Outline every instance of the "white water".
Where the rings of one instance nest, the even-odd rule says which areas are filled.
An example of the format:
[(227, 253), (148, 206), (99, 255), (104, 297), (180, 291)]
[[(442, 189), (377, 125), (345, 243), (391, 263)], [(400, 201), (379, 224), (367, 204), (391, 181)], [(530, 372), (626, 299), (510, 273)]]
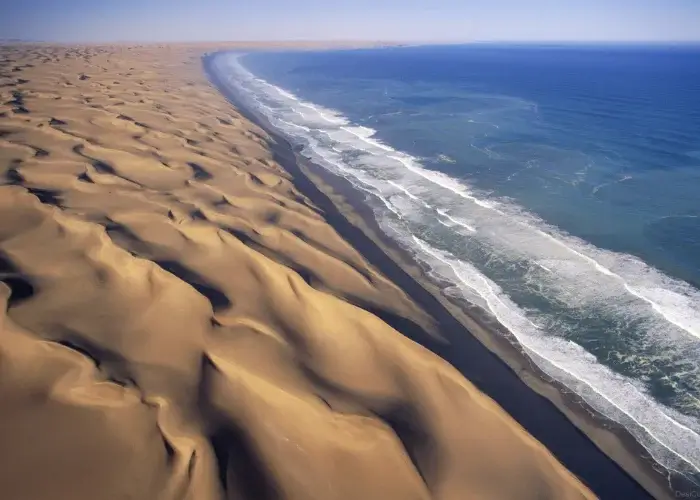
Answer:
[[(382, 203), (373, 207), (380, 223), (421, 261), (427, 264), (434, 275), (455, 284), (452, 292), (485, 308), (510, 330), (538, 366), (577, 393), (599, 411), (625, 426), (664, 467), (686, 473), (700, 473), (700, 421), (657, 402), (646, 391), (644, 381), (627, 377), (611, 370), (578, 344), (559, 333), (569, 333), (576, 323), (518, 305), (510, 295), (520, 290), (555, 298), (563, 310), (587, 320), (590, 310), (605, 317), (620, 330), (610, 330), (610, 336), (633, 328), (644, 345), (654, 345), (659, 359), (638, 359), (637, 363), (671, 362), (684, 356), (695, 364), (700, 348), (700, 293), (688, 284), (665, 275), (635, 257), (601, 249), (549, 225), (512, 203), (488, 198), (450, 176), (424, 168), (418, 159), (396, 150), (374, 138), (375, 130), (353, 125), (338, 112), (309, 103), (251, 74), (240, 63), (237, 55), (218, 56), (214, 66), (239, 97), (263, 115), (293, 143), (304, 147), (303, 153), (318, 164), (343, 177)], [(433, 222), (449, 234), (452, 242), (443, 244)], [(486, 272), (499, 266), (513, 273)], [(516, 285), (508, 277), (512, 275), (521, 279)]]

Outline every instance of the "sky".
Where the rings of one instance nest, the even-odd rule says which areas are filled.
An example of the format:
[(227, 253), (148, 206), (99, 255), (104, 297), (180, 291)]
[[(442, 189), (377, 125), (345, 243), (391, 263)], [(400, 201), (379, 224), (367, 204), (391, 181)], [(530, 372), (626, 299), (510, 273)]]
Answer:
[(257, 40), (372, 40), (418, 42), (524, 41), (700, 41), (700, 0), (342, 0), (0, 0), (0, 38), (67, 42)]

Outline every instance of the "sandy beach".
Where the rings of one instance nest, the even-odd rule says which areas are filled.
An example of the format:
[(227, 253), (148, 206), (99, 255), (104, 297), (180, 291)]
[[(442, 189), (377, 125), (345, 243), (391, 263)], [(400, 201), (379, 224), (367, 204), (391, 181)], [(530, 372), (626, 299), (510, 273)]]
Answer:
[(443, 300), (402, 253), (381, 237), (348, 189), (298, 158), (283, 140), (256, 124), (227, 100), (226, 88), (205, 68), (206, 56), (230, 45), (63, 46), (0, 45), (0, 298), (4, 303), (0, 316), (0, 496), (10, 499), (313, 499), (616, 498), (674, 497), (665, 480), (621, 433), (561, 396), (557, 387), (543, 381), (509, 342), (489, 333), (488, 321)]

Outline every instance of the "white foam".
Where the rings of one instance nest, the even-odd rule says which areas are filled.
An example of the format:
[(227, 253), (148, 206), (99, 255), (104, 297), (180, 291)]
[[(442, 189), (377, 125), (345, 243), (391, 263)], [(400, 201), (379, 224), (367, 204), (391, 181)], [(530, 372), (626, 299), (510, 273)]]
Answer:
[(437, 209), (438, 213), (449, 220), (455, 224), (465, 228), (471, 232), (476, 232), (476, 229), (463, 220), (461, 219), (455, 218), (451, 216), (443, 209)]
[(341, 127), (341, 129), (357, 137), (362, 141), (372, 146), (376, 147), (385, 151), (394, 151), (393, 148), (387, 146), (383, 144), (379, 141), (372, 139), (372, 138), (376, 132), (374, 130), (363, 127)]
[(536, 262), (536, 265), (542, 269), (550, 273), (552, 273), (552, 270), (548, 268), (548, 267), (543, 264), (539, 262)]
[(471, 201), (484, 208), (492, 209), (498, 213), (502, 214), (494, 202), (480, 199), (472, 195), (467, 188), (458, 181), (440, 172), (436, 172), (425, 169), (417, 164), (411, 156), (402, 154), (396, 154), (389, 157), (401, 162), (408, 170), (417, 174), (435, 184), (449, 190), (463, 198)]
[(413, 200), (421, 204), (428, 209), (433, 207), (417, 196), (413, 194), (407, 189), (403, 186), (393, 181), (389, 180), (388, 183), (398, 189), (403, 193)]
[(285, 124), (285, 125), (303, 130), (306, 132), (310, 132), (313, 130), (308, 127), (301, 125), (288, 121), (281, 119), (278, 118), (278, 121)]

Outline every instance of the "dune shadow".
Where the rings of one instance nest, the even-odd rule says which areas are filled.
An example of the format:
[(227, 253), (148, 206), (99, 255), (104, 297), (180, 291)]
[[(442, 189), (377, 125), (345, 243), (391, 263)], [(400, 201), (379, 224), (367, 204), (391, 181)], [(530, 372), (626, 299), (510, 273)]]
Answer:
[(198, 407), (213, 420), (217, 422), (215, 429), (208, 437), (214, 451), (218, 468), (218, 474), (221, 485), (228, 494), (228, 498), (242, 498), (260, 500), (278, 500), (282, 498), (263, 460), (255, 448), (252, 437), (240, 426), (232, 422), (230, 418), (213, 408), (211, 403), (213, 396), (210, 392), (214, 374), (218, 372), (218, 368), (208, 359), (204, 357)]
[(166, 271), (184, 281), (190, 285), (209, 300), (215, 312), (223, 309), (227, 309), (231, 307), (232, 303), (224, 293), (207, 282), (205, 278), (176, 261), (172, 260), (154, 260), (154, 262)]
[(397, 404), (389, 410), (377, 414), (377, 416), (389, 426), (402, 444), (416, 470), (429, 489), (438, 482), (436, 476), (440, 469), (439, 458), (436, 441), (426, 429), (426, 425), (421, 422), (416, 410), (407, 404)]
[(99, 371), (111, 382), (123, 387), (138, 387), (133, 377), (127, 367), (129, 362), (120, 355), (96, 344), (73, 332), (64, 332), (59, 339), (53, 341), (74, 351), (91, 360)]
[(15, 166), (8, 168), (5, 174), (5, 179), (6, 177), (7, 184), (14, 185), (22, 185), (25, 181), (24, 177), (20, 173)]
[(192, 169), (194, 178), (200, 181), (204, 181), (212, 179), (214, 177), (210, 173), (197, 163), (193, 162), (188, 162), (187, 165)]
[(18, 270), (7, 257), (0, 253), (0, 281), (6, 284), (10, 289), (10, 296), (8, 300), (8, 307), (13, 307), (20, 303), (29, 299), (35, 295), (35, 288), (31, 281)]
[(41, 203), (58, 207), (61, 207), (62, 205), (60, 197), (60, 192), (55, 190), (44, 189), (36, 188), (27, 188), (28, 191), (39, 199)]

